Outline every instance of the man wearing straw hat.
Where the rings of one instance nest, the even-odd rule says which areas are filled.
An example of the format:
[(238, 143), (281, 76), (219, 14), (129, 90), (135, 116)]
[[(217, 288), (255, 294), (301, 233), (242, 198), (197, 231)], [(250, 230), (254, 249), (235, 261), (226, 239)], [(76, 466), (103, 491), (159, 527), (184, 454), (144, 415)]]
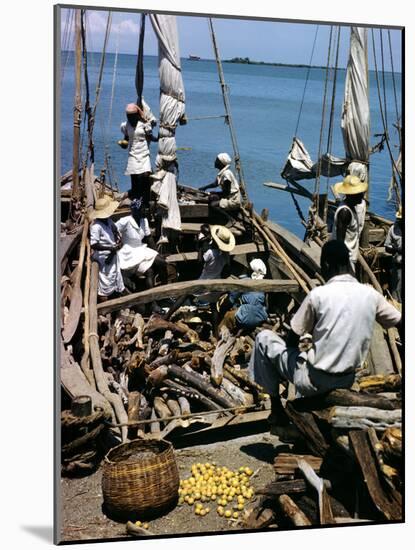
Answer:
[(360, 236), (364, 226), (366, 211), (366, 202), (364, 199), (364, 194), (367, 190), (368, 186), (367, 182), (362, 182), (358, 176), (348, 175), (343, 181), (334, 185), (334, 192), (345, 197), (338, 207), (335, 213), (332, 234), (332, 240), (340, 240), (344, 242), (349, 250), (350, 254), (350, 263), (354, 274), (358, 257)]
[(396, 213), (396, 219), (394, 224), (389, 229), (385, 242), (385, 250), (392, 255), (392, 260), (390, 285), (391, 297), (401, 303), (402, 301), (402, 221), (402, 207), (400, 207)]
[(99, 264), (98, 296), (100, 301), (105, 301), (111, 294), (124, 292), (125, 288), (121, 271), (119, 259), (117, 253), (122, 245), (121, 238), (116, 226), (110, 217), (114, 213), (120, 203), (113, 200), (107, 195), (96, 200), (95, 207), (90, 216), (91, 223), (90, 230), (90, 242), (93, 253), (91, 258)]

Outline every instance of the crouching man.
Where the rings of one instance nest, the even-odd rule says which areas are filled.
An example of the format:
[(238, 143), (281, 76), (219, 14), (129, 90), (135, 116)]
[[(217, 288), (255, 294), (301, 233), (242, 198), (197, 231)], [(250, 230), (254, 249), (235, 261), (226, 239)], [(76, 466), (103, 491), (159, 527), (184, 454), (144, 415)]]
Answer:
[[(272, 411), (269, 419), (272, 433), (285, 435), (284, 428), (288, 428), (289, 421), (279, 397), (279, 383), (288, 380), (294, 384), (297, 397), (306, 397), (324, 393), (337, 388), (350, 388), (354, 381), (356, 369), (361, 366), (367, 355), (370, 346), (375, 320), (385, 328), (393, 327), (400, 322), (401, 314), (383, 296), (370, 286), (359, 283), (350, 273), (349, 251), (343, 241), (328, 241), (322, 248), (321, 257), (321, 272), (327, 284), (313, 289), (305, 299), (291, 321), (291, 328), (286, 342), (271, 330), (261, 331), (257, 336), (249, 367), (251, 377), (266, 389), (271, 397)], [(308, 351), (302, 351), (301, 340), (311, 336), (313, 345)]]

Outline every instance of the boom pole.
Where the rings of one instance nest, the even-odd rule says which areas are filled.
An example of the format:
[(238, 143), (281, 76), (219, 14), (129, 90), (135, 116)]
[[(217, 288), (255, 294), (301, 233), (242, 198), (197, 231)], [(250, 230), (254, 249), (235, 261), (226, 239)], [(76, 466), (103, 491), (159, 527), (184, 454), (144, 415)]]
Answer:
[(217, 65), (219, 78), (225, 110), (225, 119), (229, 127), (232, 144), (234, 153), (235, 165), (241, 190), (242, 197), (245, 204), (248, 200), (246, 188), (237, 140), (232, 118), (228, 92), (228, 87), (225, 82), (224, 74), (214, 30), (212, 19), (208, 18), (210, 32), (216, 61)]
[(75, 88), (74, 111), (73, 148), (73, 159), (72, 182), (72, 200), (76, 203), (80, 198), (79, 167), (80, 147), (80, 132), (82, 108), (81, 91), (81, 10), (77, 9), (75, 12)]

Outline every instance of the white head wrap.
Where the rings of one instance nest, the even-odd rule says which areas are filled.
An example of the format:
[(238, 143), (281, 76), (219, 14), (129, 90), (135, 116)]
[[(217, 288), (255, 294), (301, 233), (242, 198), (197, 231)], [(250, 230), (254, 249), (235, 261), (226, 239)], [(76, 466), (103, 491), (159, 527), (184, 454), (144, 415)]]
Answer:
[(251, 278), (254, 279), (263, 279), (266, 274), (267, 270), (265, 265), (263, 261), (261, 259), (257, 258), (251, 261), (249, 265), (252, 270)]
[(221, 153), (217, 155), (217, 159), (223, 166), (227, 166), (231, 164), (232, 160), (228, 153)]

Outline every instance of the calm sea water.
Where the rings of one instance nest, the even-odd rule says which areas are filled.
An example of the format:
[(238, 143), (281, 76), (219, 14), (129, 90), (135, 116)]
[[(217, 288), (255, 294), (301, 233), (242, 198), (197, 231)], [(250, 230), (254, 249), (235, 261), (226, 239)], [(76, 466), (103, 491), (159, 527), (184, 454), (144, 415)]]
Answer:
[[(249, 196), (258, 212), (265, 207), (269, 208), (272, 219), (302, 237), (304, 231), (289, 194), (264, 187), (263, 182), (283, 182), (280, 173), (288, 153), (294, 133), (307, 71), (303, 68), (232, 64), (224, 63), (225, 78), (229, 87), (231, 107)], [(125, 104), (136, 99), (134, 83), (136, 58), (132, 55), (119, 54), (118, 58), (112, 114), (109, 118), (115, 54), (107, 54), (102, 88), (94, 134), (97, 174), (102, 166), (104, 149), (107, 144), (120, 190), (129, 189), (129, 177), (125, 176), (126, 152), (115, 143), (121, 138), (119, 127), (124, 118)], [(197, 187), (214, 180), (216, 172), (213, 166), (216, 154), (226, 151), (232, 154), (229, 130), (223, 118), (191, 121), (177, 130), (177, 145), (187, 149), (178, 152), (180, 171), (179, 182)], [(186, 97), (186, 111), (188, 118), (224, 115), (224, 110), (215, 61), (190, 61), (182, 60), (182, 66)], [(298, 134), (313, 159), (317, 158), (321, 119), (325, 70), (311, 69)], [(73, 53), (62, 52), (61, 105), (61, 169), (63, 173), (71, 168), (72, 150), (74, 79)], [(391, 175), (389, 156), (386, 150), (372, 155), (370, 172), (371, 184), (370, 198), (372, 210), (387, 217), (393, 217), (395, 208), (393, 204), (387, 202), (388, 187)], [(144, 97), (157, 117), (159, 96), (158, 57), (146, 56), (145, 61)], [(338, 71), (335, 125), (332, 153), (343, 157), (344, 151), (340, 128), (340, 119), (344, 85), (345, 71)], [(383, 132), (379, 108), (375, 75), (370, 73), (371, 145), (379, 140), (373, 135)], [(93, 103), (101, 54), (90, 53), (88, 62), (91, 99)], [(386, 72), (385, 79), (389, 121), (396, 121), (392, 75)], [(395, 76), (399, 109), (401, 104), (401, 74)], [(309, 201), (300, 197), (299, 201), (306, 218)], [(152, 158), (156, 158), (157, 144), (151, 144)], [(303, 184), (312, 190), (314, 183), (310, 181)], [(397, 134), (393, 133), (393, 143), (397, 145)], [(321, 188), (325, 188), (325, 179), (321, 180)]]

